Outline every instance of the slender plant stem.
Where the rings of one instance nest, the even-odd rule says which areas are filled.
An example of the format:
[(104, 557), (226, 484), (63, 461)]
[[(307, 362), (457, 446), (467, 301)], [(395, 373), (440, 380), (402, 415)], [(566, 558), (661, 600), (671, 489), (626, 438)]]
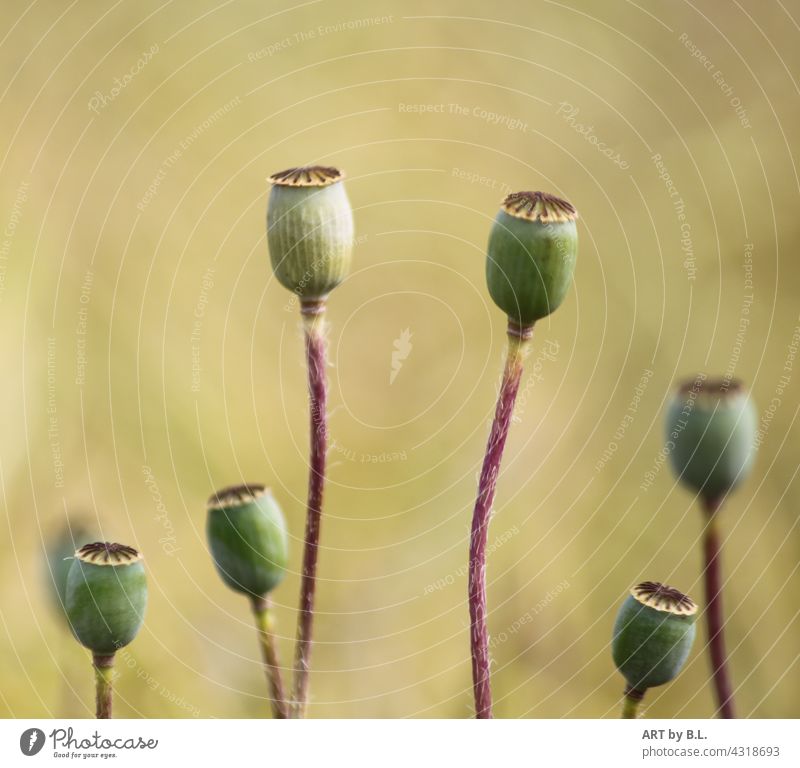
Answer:
[(712, 674), (718, 708), (718, 715), (725, 719), (735, 719), (733, 688), (729, 673), (724, 638), (724, 623), (722, 599), (721, 545), (716, 513), (721, 505), (721, 499), (704, 499), (703, 505), (706, 521), (703, 544), (704, 554), (704, 576), (709, 649), (711, 658)]
[(638, 718), (639, 707), (644, 696), (644, 692), (628, 687), (626, 687), (623, 702), (621, 717), (623, 719), (634, 719)]
[(310, 466), (306, 523), (293, 685), (293, 717), (305, 718), (307, 704), (317, 561), (324, 487), (327, 444), (327, 423), (326, 408), (327, 394), (324, 301), (314, 302), (304, 302), (301, 307), (304, 323), (310, 410)]
[(468, 587), (470, 618), (470, 630), (473, 682), (476, 717), (480, 719), (492, 718), (492, 699), (490, 679), (485, 576), (488, 529), (499, 470), (522, 373), (524, 357), (534, 326), (520, 327), (510, 322), (508, 330), (508, 351), (494, 418), (481, 472), (472, 524), (469, 557), (469, 583)]
[(259, 636), (259, 640), (267, 679), (270, 691), (271, 703), (274, 719), (287, 719), (287, 708), (283, 686), (281, 669), (274, 636), (271, 606), (268, 596), (264, 596), (253, 598), (252, 607), (255, 618)]
[(96, 701), (96, 719), (112, 719), (113, 686), (112, 688), (114, 656), (113, 652), (111, 655), (93, 654), (93, 664), (95, 675)]

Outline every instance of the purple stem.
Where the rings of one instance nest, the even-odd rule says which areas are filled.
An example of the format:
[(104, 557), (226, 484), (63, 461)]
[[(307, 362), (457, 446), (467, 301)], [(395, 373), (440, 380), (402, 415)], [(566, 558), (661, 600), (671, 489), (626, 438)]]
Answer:
[(294, 718), (304, 718), (307, 706), (314, 602), (315, 594), (317, 561), (324, 485), (327, 444), (326, 408), (327, 395), (325, 338), (324, 333), (324, 301), (312, 302), (303, 302), (301, 310), (305, 325), (305, 339), (310, 407), (310, 469), (308, 491), (307, 514), (295, 659), (293, 695), (294, 701)]
[(716, 513), (721, 505), (721, 499), (705, 499), (703, 505), (706, 518), (706, 525), (703, 544), (705, 564), (704, 574), (706, 605), (706, 612), (713, 681), (717, 700), (719, 715), (726, 720), (735, 718), (732, 682), (729, 675), (723, 630), (724, 625), (722, 598), (721, 551), (719, 532), (716, 520)]
[(490, 678), (485, 577), (488, 528), (500, 465), (523, 369), (523, 352), (525, 344), (532, 334), (533, 326), (520, 327), (509, 322), (509, 348), (496, 408), (480, 477), (472, 524), (469, 559), (469, 595), (472, 665), (476, 718), (485, 719), (492, 717), (492, 701)]

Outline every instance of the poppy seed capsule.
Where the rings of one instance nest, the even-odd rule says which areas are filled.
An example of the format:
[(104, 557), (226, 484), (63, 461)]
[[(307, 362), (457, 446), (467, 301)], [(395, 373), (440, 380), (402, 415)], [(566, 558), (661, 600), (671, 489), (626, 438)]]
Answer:
[(86, 528), (80, 523), (68, 523), (60, 531), (48, 544), (46, 551), (46, 560), (45, 565), (47, 570), (46, 579), (52, 587), (51, 592), (56, 609), (66, 619), (65, 606), (67, 580), (76, 549), (85, 544), (94, 540), (95, 536), (89, 534)]
[(744, 385), (739, 380), (708, 379), (701, 375), (680, 385), (674, 394), (667, 411), (666, 429), (672, 467), (679, 479), (706, 499), (712, 501), (720, 498), (744, 480), (753, 465), (757, 419), (755, 407)]
[(208, 502), (207, 535), (214, 562), (223, 581), (233, 590), (255, 597), (266, 595), (280, 583), (284, 577), (288, 556), (287, 527), (280, 508), (269, 490), (262, 485), (247, 484), (226, 488), (212, 495)]
[(613, 630), (612, 653), (615, 664), (627, 681), (629, 689), (641, 693), (652, 687), (669, 682), (679, 674), (690, 652), (695, 635), (695, 622), (697, 606), (691, 599), (674, 588), (655, 582), (644, 582), (634, 587), (619, 610)]
[(141, 627), (147, 602), (147, 585), (141, 554), (132, 547), (114, 543), (98, 542), (84, 545), (76, 551), (67, 578), (65, 593), (65, 608), (73, 634), (82, 645), (99, 655), (112, 655), (133, 640)]
[(272, 266), (277, 279), (288, 289), (305, 301), (322, 301), (346, 276), (350, 267), (354, 233), (352, 210), (343, 184), (344, 174), (336, 168), (320, 166), (310, 166), (290, 169), (271, 175), (269, 180), (272, 185), (267, 208), (267, 238)]
[(489, 292), (496, 305), (505, 312), (511, 321), (522, 326), (529, 326), (554, 311), (561, 304), (572, 281), (577, 255), (578, 238), (576, 224), (577, 212), (571, 204), (552, 195), (541, 192), (516, 192), (506, 197), (492, 227), (487, 251), (486, 276)]

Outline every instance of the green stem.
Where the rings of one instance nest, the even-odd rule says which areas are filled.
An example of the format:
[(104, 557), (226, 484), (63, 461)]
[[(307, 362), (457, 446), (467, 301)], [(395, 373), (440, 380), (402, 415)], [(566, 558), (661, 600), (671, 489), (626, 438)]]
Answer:
[(271, 703), (274, 719), (287, 719), (287, 710), (279, 661), (273, 631), (273, 624), (269, 600), (267, 595), (253, 599), (252, 603), (266, 675), (270, 691)]
[(93, 654), (93, 665), (95, 673), (96, 705), (96, 719), (112, 719), (112, 710), (113, 690), (112, 686), (113, 674), (114, 654), (107, 655), (97, 654)]
[(630, 688), (626, 688), (625, 694), (623, 700), (621, 719), (637, 719), (639, 715), (639, 708), (645, 692)]

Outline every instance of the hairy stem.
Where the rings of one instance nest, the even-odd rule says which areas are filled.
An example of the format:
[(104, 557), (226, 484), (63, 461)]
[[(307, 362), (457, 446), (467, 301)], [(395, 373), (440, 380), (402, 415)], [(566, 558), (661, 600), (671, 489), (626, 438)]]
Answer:
[(704, 577), (709, 650), (711, 658), (712, 674), (719, 716), (725, 719), (735, 718), (732, 682), (729, 673), (724, 638), (724, 624), (722, 600), (721, 545), (716, 513), (721, 505), (721, 499), (705, 499), (703, 505), (706, 521), (703, 544), (704, 556)]
[(93, 666), (95, 674), (96, 704), (96, 719), (112, 719), (112, 711), (113, 689), (112, 687), (114, 655), (93, 654)]
[(621, 717), (623, 719), (634, 719), (638, 718), (639, 707), (644, 696), (644, 692), (626, 686), (623, 702)]
[(508, 351), (494, 418), (481, 472), (472, 523), (469, 556), (469, 582), (468, 586), (473, 683), (476, 715), (479, 719), (492, 718), (492, 701), (490, 678), (485, 577), (488, 528), (499, 470), (522, 373), (524, 356), (533, 327), (527, 326), (523, 328), (509, 322), (508, 337)]
[(252, 599), (252, 607), (255, 618), (259, 636), (259, 640), (267, 679), (270, 691), (271, 705), (274, 718), (284, 720), (287, 716), (287, 708), (283, 686), (281, 669), (273, 632), (273, 625), (270, 602), (267, 595)]
[(299, 718), (305, 717), (307, 704), (317, 561), (324, 485), (327, 444), (327, 430), (326, 407), (327, 395), (324, 302), (304, 302), (301, 309), (304, 322), (310, 409), (310, 467), (306, 523), (293, 685), (293, 716)]

